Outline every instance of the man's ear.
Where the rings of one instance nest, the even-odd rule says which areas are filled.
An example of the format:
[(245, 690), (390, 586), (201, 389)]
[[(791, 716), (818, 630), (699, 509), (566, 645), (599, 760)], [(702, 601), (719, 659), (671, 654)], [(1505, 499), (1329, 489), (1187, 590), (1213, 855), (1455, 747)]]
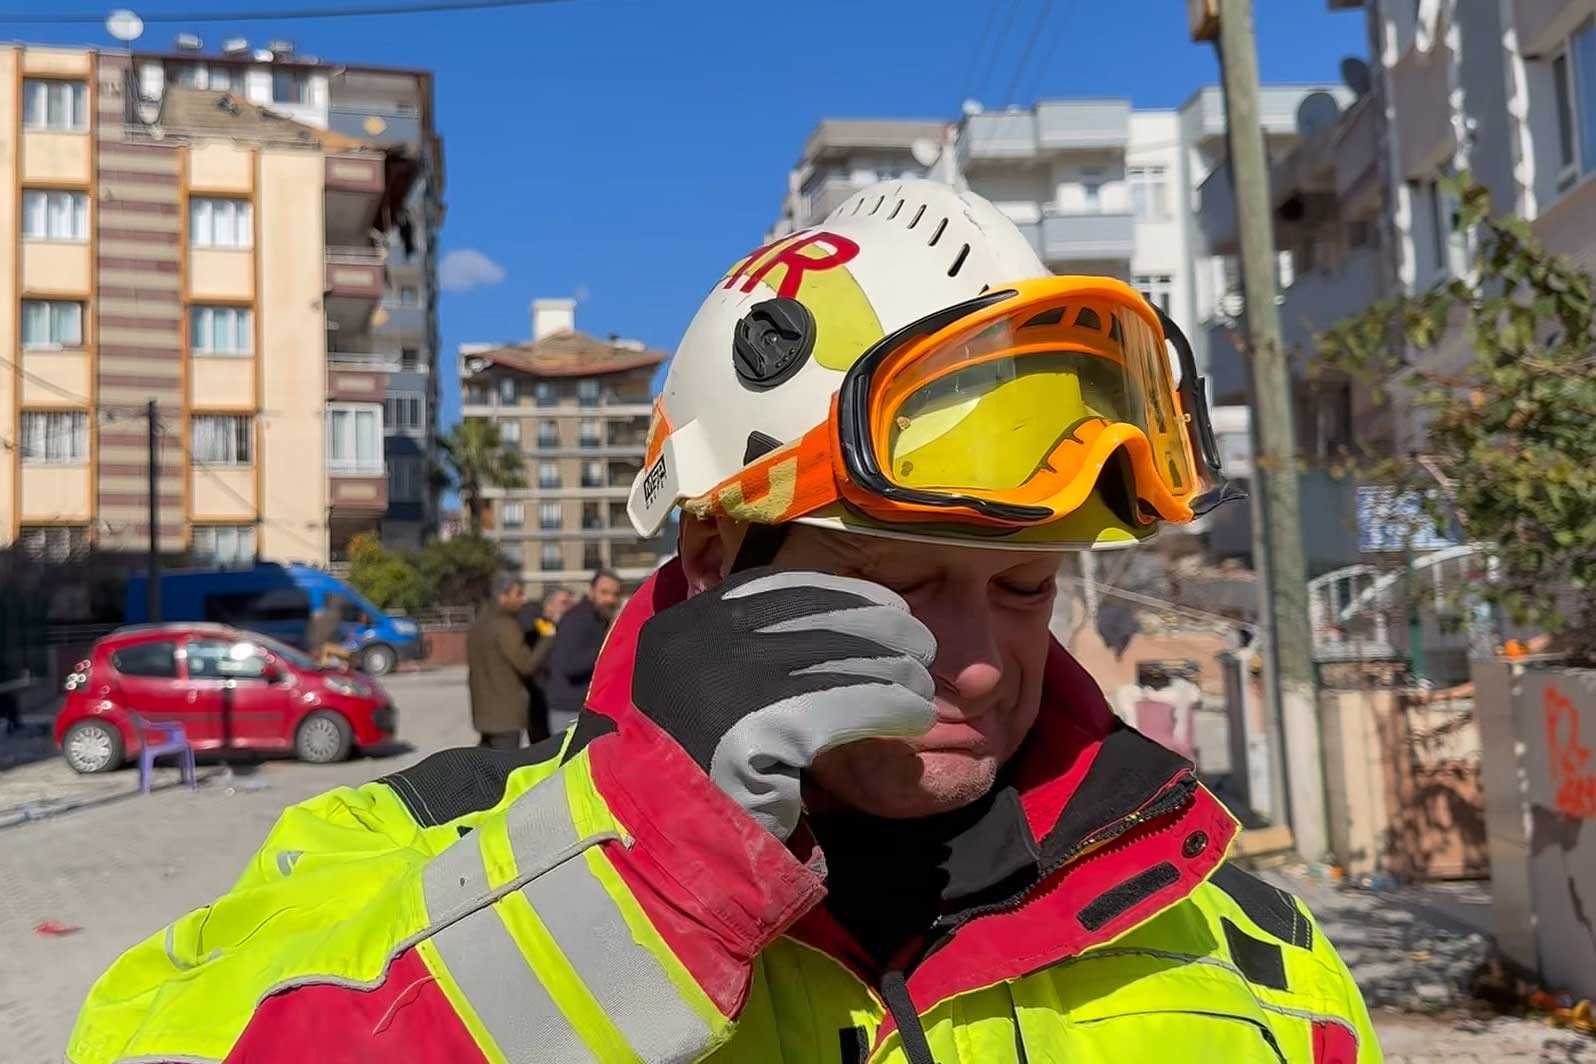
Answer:
[(678, 552), (691, 595), (716, 587), (729, 573), (747, 528), (745, 523), (725, 518), (705, 518), (683, 512), (679, 524)]

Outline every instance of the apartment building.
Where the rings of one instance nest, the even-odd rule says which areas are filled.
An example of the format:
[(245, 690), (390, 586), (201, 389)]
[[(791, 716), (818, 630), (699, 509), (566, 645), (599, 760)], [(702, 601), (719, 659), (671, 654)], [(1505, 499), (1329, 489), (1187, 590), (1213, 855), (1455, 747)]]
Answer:
[[(382, 422), (389, 375), (384, 364), (329, 361), (329, 336), (353, 337), (353, 350), (380, 350), (358, 339), (372, 334), (388, 289), (385, 246), (390, 232), (404, 228), (418, 175), (430, 165), (408, 147), (339, 132), (254, 102), (235, 86), (164, 78), (178, 59), (73, 49), (0, 46), (0, 137), (13, 145), (0, 168), (0, 245), (14, 249), (0, 263), (0, 544), (57, 559), (86, 550), (144, 552), (149, 543), (148, 401), (157, 402), (159, 545), (164, 553), (200, 564), (235, 564), (259, 557), (327, 563), (354, 530), (378, 527), (388, 509)], [(277, 57), (256, 53), (219, 64), (253, 85)], [(269, 84), (292, 82), (303, 74), (286, 66), (269, 72)]]
[(789, 171), (787, 192), (783, 199), (780, 216), (765, 236), (768, 242), (817, 223), (861, 188), (884, 178), (925, 178), (952, 128), (950, 123), (935, 120), (825, 119), (808, 136), (799, 162)]
[(506, 560), (520, 567), (532, 597), (559, 587), (580, 588), (597, 568), (613, 569), (629, 589), (645, 579), (674, 548), (674, 538), (666, 534), (640, 541), (626, 516), (626, 498), (643, 461), (652, 405), (652, 378), (667, 356), (634, 340), (601, 339), (576, 331), (574, 299), (535, 299), (531, 341), (509, 345), (463, 344), (460, 349), (462, 416), (493, 419), (506, 446), (519, 449), (526, 466), (526, 486), (513, 489), (489, 489), (485, 534), (497, 542)]
[[(135, 56), (140, 92), (147, 99), (159, 101), (168, 85), (226, 92), (307, 126), (349, 137), (405, 159), (410, 184), (382, 233), (353, 233), (354, 242), (340, 246), (336, 257), (356, 265), (376, 260), (383, 266), (383, 289), (376, 312), (355, 322), (342, 313), (329, 315), (326, 351), (330, 363), (354, 380), (373, 373), (382, 384), (382, 450), (387, 499), (377, 527), (389, 545), (417, 546), (438, 524), (438, 495), (429, 478), (430, 455), (434, 454), (440, 401), (437, 248), (443, 217), (444, 165), (440, 140), (434, 127), (432, 77), (430, 72), (335, 63), (297, 53), (290, 42), (276, 41), (254, 48), (242, 37), (223, 41), (219, 53), (205, 54), (197, 37), (180, 35), (174, 52)], [(337, 515), (332, 551), (336, 558), (350, 534), (371, 525), (364, 512), (357, 518)]]

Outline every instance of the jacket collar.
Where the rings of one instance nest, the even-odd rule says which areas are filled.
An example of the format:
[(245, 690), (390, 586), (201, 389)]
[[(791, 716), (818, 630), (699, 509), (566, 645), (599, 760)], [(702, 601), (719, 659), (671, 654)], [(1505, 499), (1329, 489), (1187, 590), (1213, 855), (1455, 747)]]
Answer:
[[(920, 1011), (957, 992), (1025, 974), (1117, 937), (1186, 897), (1219, 865), (1238, 826), (1232, 816), (1195, 780), (1190, 763), (1118, 722), (1091, 676), (1055, 641), (1046, 662), (1041, 714), (1007, 774), (1013, 791), (994, 821), (1023, 848), (1027, 834), (1036, 856), (1020, 861), (1012, 848), (1003, 850), (1011, 871), (994, 881), (975, 875), (945, 913), (930, 950), (907, 981), (911, 996)], [(632, 668), (638, 630), (650, 616), (686, 598), (686, 578), (673, 558), (637, 592), (612, 627), (596, 667), (587, 704), (625, 735), (652, 737), (658, 731), (631, 704)], [(864, 973), (873, 967), (867, 955), (823, 908), (812, 908), (789, 933)], [(663, 772), (645, 775), (651, 795), (636, 794), (635, 804), (657, 800)], [(713, 790), (702, 783), (688, 789), (681, 774), (670, 774), (682, 789)], [(619, 786), (629, 773), (605, 772)], [(794, 841), (800, 858), (804, 857), (805, 838)], [(748, 847), (764, 844), (739, 832)], [(717, 803), (696, 792), (693, 800)]]

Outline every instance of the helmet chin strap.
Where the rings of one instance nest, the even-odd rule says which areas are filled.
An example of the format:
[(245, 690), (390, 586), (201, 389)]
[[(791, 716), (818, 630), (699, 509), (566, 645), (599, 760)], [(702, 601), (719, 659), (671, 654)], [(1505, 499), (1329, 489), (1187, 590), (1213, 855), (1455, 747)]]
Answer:
[(755, 524), (750, 524), (737, 552), (729, 575), (769, 565), (774, 561), (788, 534), (788, 524)]

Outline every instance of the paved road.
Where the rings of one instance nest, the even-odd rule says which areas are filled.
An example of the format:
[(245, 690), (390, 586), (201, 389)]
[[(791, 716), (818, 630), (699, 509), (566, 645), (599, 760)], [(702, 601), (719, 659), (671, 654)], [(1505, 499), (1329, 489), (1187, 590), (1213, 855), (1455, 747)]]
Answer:
[[(196, 793), (176, 786), (176, 771), (162, 771), (161, 789), (147, 798), (136, 795), (136, 772), (129, 770), (85, 781), (55, 758), (0, 771), (0, 825), (19, 807), (62, 808), (61, 794), (85, 805), (0, 830), (0, 1060), (8, 1064), (58, 1063), (80, 1002), (96, 978), (119, 953), (177, 917), (226, 891), (283, 807), (336, 786), (362, 784), (439, 749), (475, 742), (467, 717), (463, 669), (396, 676), (385, 681), (399, 709), (399, 739), (405, 750), (326, 767), (274, 760), (227, 778), (223, 768), (200, 766), (205, 783)], [(82, 928), (64, 937), (41, 936), (32, 929), (47, 920)]]
[[(361, 784), (442, 748), (475, 742), (466, 717), (462, 670), (393, 677), (387, 682), (400, 708), (400, 740), (410, 747), (332, 767), (273, 761), (229, 776), (219, 767), (202, 768), (206, 783), (197, 793), (176, 787), (175, 773), (162, 772), (161, 789), (147, 799), (137, 795), (132, 771), (84, 780), (54, 759), (0, 769), (0, 1063), (45, 1064), (58, 1061), (79, 1004), (95, 978), (120, 952), (178, 916), (225, 891), (284, 806), (335, 786)], [(1497, 1061), (1596, 1062), (1596, 1044), (1535, 1021), (1418, 1016), (1379, 1011), (1375, 1020), (1391, 1064), (1484, 1064)], [(1339, 942), (1373, 998), (1403, 980), (1446, 979), (1449, 973), (1390, 971), (1392, 955), (1427, 955), (1456, 963), (1473, 945), (1446, 929), (1380, 914), (1392, 906), (1388, 898), (1335, 895), (1310, 898), (1331, 940)], [(63, 938), (38, 935), (33, 928), (46, 920), (81, 928)], [(1283, 881), (1291, 889), (1311, 895), (1312, 883)]]

